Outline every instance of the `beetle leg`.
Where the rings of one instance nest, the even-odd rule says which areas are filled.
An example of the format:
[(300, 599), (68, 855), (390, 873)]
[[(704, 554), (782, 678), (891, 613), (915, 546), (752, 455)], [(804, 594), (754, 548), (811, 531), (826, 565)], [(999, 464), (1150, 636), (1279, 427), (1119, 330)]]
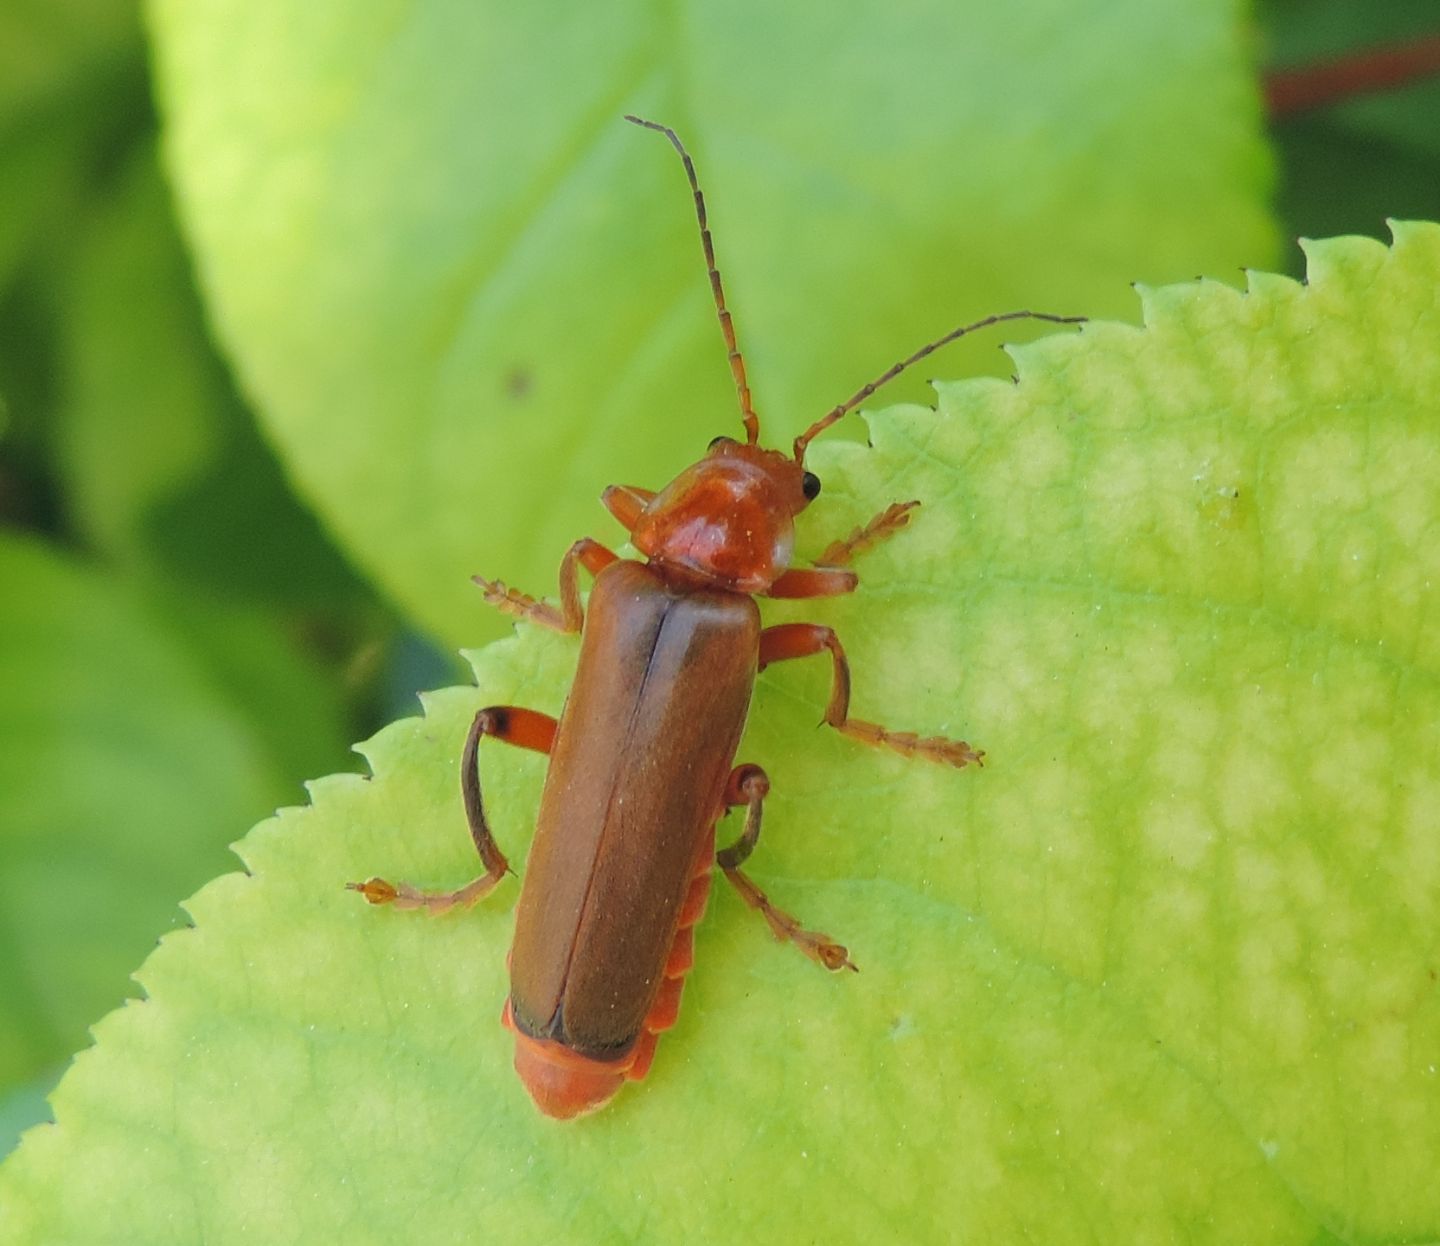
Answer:
[(717, 862), (744, 902), (763, 916), (778, 940), (793, 942), (805, 955), (833, 972), (844, 967), (856, 972), (857, 968), (849, 959), (847, 949), (823, 933), (802, 928), (796, 919), (773, 905), (766, 894), (739, 869), (755, 847), (759, 837), (764, 799), (771, 788), (768, 777), (758, 765), (744, 764), (734, 768), (727, 783), (725, 801), (727, 808), (745, 804), (746, 812), (742, 834), (731, 846), (716, 853)]
[(800, 623), (776, 625), (762, 630), (759, 643), (759, 665), (762, 669), (773, 662), (809, 656), (828, 650), (833, 662), (832, 692), (823, 721), (844, 734), (869, 745), (888, 748), (905, 755), (913, 755), (961, 768), (970, 764), (983, 765), (983, 751), (974, 749), (967, 742), (938, 737), (919, 737), (915, 733), (890, 731), (877, 724), (849, 717), (850, 674), (848, 661), (836, 633), (828, 626)]
[(858, 577), (855, 572), (847, 569), (827, 567), (792, 568), (782, 573), (764, 593), (766, 597), (792, 599), (837, 596), (854, 591), (858, 583)]
[(607, 486), (602, 495), (602, 502), (620, 524), (629, 532), (633, 532), (641, 513), (647, 504), (656, 496), (654, 491), (632, 486)]
[(857, 528), (847, 537), (829, 545), (816, 561), (819, 567), (837, 567), (847, 565), (855, 555), (867, 549), (892, 535), (908, 523), (911, 512), (921, 504), (917, 501), (892, 504), (862, 527)]
[(505, 585), (501, 580), (491, 581), (477, 575), (471, 579), (482, 588), (487, 603), (515, 617), (525, 619), (563, 633), (579, 633), (583, 624), (583, 612), (579, 592), (579, 567), (583, 565), (593, 576), (618, 559), (618, 555), (591, 538), (582, 538), (573, 544), (562, 559), (559, 574), (561, 604), (558, 608)]
[(842, 569), (858, 554), (892, 535), (907, 524), (911, 512), (921, 504), (917, 501), (892, 504), (866, 524), (853, 530), (845, 539), (834, 542), (820, 555), (814, 568), (790, 569), (780, 575), (764, 595), (774, 598), (809, 598), (841, 595), (853, 591), (859, 582), (855, 572)]
[(472, 721), (462, 754), (461, 773), (462, 795), (471, 836), (487, 872), (456, 890), (427, 893), (407, 883), (391, 883), (381, 877), (347, 885), (347, 889), (358, 891), (372, 904), (393, 904), (400, 910), (423, 909), (435, 915), (457, 907), (470, 907), (489, 894), (509, 870), (508, 861), (491, 834), (482, 803), (478, 766), (478, 749), (481, 738), (487, 736), (549, 755), (557, 725), (556, 719), (537, 711), (520, 707), (494, 706), (481, 709)]
[(562, 615), (567, 632), (577, 633), (582, 629), (584, 617), (579, 590), (579, 566), (583, 565), (593, 576), (618, 559), (618, 555), (593, 539), (583, 538), (573, 544), (562, 560), (559, 576)]

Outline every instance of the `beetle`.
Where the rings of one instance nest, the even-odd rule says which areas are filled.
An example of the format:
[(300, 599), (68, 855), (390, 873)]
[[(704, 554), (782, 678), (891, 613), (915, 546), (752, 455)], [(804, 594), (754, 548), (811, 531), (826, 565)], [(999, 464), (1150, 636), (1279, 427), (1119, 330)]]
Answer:
[[(1069, 324), (1083, 319), (1022, 311), (993, 316), (955, 330), (889, 368), (796, 437), (791, 453), (765, 448), (714, 255), (705, 204), (691, 157), (672, 128), (629, 115), (626, 120), (664, 135), (680, 156), (691, 187), (703, 252), (739, 403), (746, 440), (716, 437), (703, 457), (658, 492), (627, 486), (608, 487), (601, 498), (645, 561), (623, 559), (592, 538), (577, 540), (560, 562), (558, 607), (476, 575), (488, 603), (516, 617), (581, 637), (577, 670), (559, 720), (525, 707), (496, 705), (480, 709), (469, 727), (461, 757), (462, 803), (485, 873), (456, 890), (432, 892), (378, 878), (347, 885), (373, 904), (437, 913), (477, 903), (511, 871), (487, 823), (478, 770), (478, 744), (488, 738), (548, 754), (550, 759), (515, 923), (503, 1024), (515, 1034), (515, 1069), (540, 1111), (561, 1120), (595, 1110), (650, 1068), (659, 1035), (675, 1022), (715, 864), (772, 931), (829, 970), (856, 970), (845, 946), (782, 911), (740, 868), (757, 844), (770, 779), (758, 764), (734, 764), (758, 671), (775, 662), (828, 653), (833, 679), (823, 723), (863, 743), (957, 767), (982, 764), (983, 753), (964, 741), (899, 732), (850, 716), (850, 664), (832, 628), (800, 622), (763, 627), (755, 598), (819, 598), (852, 592), (859, 583), (850, 559), (904, 527), (919, 502), (897, 503), (828, 548), (813, 567), (793, 567), (794, 519), (820, 493), (820, 480), (804, 466), (809, 442), (909, 366), (950, 341), (991, 323), (1026, 318)], [(737, 806), (745, 809), (741, 834), (717, 855), (714, 848), (717, 820)], [(581, 605), (580, 569), (595, 577), (588, 605)]]

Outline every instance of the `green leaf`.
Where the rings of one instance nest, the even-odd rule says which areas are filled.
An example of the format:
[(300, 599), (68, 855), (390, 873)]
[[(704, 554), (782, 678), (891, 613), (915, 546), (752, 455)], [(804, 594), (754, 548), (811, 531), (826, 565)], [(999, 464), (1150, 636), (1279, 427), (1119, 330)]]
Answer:
[(137, 112), (145, 112), (142, 94), (135, 89), (143, 52), (135, 0), (15, 0), (0, 10), (0, 184), (6, 188), (0, 199), (0, 293), (7, 292), (17, 268), (59, 246), (78, 218), (82, 191), (95, 176), (98, 150), (106, 140), (112, 142), (133, 124)]
[[(156, 933), (179, 923), (178, 900), (230, 860), (224, 847), (256, 809), (284, 797), (283, 770), (189, 654), (171, 626), (134, 592), (35, 541), (0, 538), (0, 825), (0, 912), (4, 912), (0, 980), (0, 1088), (47, 1071), (83, 1041), (88, 1022), (124, 997), (128, 972), (153, 943)], [(301, 706), (297, 722), (317, 717)]]
[(8, 293), (17, 270), (33, 253), (36, 236), (61, 204), (68, 206), (75, 200), (82, 177), (81, 157), (87, 137), (81, 118), (72, 114), (55, 116), (48, 125), (8, 136), (0, 145), (0, 182), (7, 190), (0, 208), (0, 292)]
[[(1357, 133), (1331, 116), (1297, 118), (1276, 129), (1277, 150), (1283, 162), (1283, 185), (1276, 204), (1293, 233), (1304, 236), (1338, 233), (1381, 234), (1388, 213), (1429, 219), (1440, 215), (1440, 158), (1417, 153), (1387, 139)], [(1433, 123), (1440, 129), (1440, 99), (1425, 110)], [(1302, 266), (1298, 257), (1293, 269), (1298, 273)]]
[[(1432, 76), (1393, 89), (1363, 91), (1351, 99), (1303, 115), (1279, 119), (1273, 127), (1279, 171), (1278, 208), (1289, 233), (1304, 236), (1349, 232), (1379, 235), (1387, 216), (1437, 217), (1440, 210), (1440, 85)], [(1269, 0), (1259, 7), (1266, 24), (1267, 61), (1275, 68), (1292, 69), (1360, 55), (1378, 47), (1396, 47), (1435, 34), (1435, 7), (1427, 0), (1397, 0), (1385, 5), (1355, 5), (1345, 0)]]
[[(854, 663), (856, 711), (896, 727), (961, 734), (988, 749), (986, 770), (957, 772), (868, 750), (815, 726), (828, 686), (823, 662), (783, 664), (763, 674), (741, 758), (763, 762), (776, 784), (752, 872), (782, 905), (847, 941), (863, 972), (829, 977), (785, 947), (718, 881), (682, 1012), (648, 1079), (592, 1118), (562, 1126), (539, 1118), (509, 1069), (510, 1039), (499, 1026), (513, 885), (476, 912), (439, 920), (368, 909), (339, 885), (374, 872), (440, 885), (475, 873), (454, 779), (466, 720), (484, 702), (559, 710), (576, 644), (532, 629), (475, 655), (478, 689), (447, 689), (364, 746), (375, 777), (337, 776), (312, 785), (312, 805), (261, 824), (239, 845), (249, 873), (218, 878), (187, 905), (196, 928), (167, 936), (138, 974), (149, 998), (108, 1017), (53, 1097), (58, 1125), (33, 1131), (0, 1174), (0, 1236), (13, 1243), (223, 1241), (566, 1241), (735, 1240), (1315, 1242), (1418, 1239), (1440, 1222), (1440, 1004), (1434, 980), (1440, 956), (1440, 529), (1440, 225), (1401, 225), (1393, 249), (1351, 238), (1310, 246), (1310, 285), (1254, 273), (1246, 293), (1208, 282), (1143, 292), (1145, 328), (1099, 323), (1015, 351), (1020, 380), (941, 384), (939, 412), (905, 406), (871, 417), (872, 448), (835, 442), (811, 457), (826, 489), (803, 523), (810, 551), (897, 497), (924, 500), (911, 528), (864, 559), (855, 596), (776, 611), (834, 622)], [(520, 863), (545, 763), (533, 754), (486, 748), (483, 779), (498, 835)]]
[(8, 1155), (24, 1131), (38, 1122), (50, 1120), (47, 1098), (54, 1088), (59, 1076), (58, 1071), (52, 1071), (0, 1093), (0, 1156)]
[(137, 50), (137, 5), (131, 0), (15, 0), (0, 12), (0, 127), (23, 124), (33, 112), (89, 78), (128, 65)]
[(378, 609), (286, 485), (204, 335), (202, 318), (151, 144), (142, 144), (128, 159), (109, 194), (95, 205), (85, 230), (77, 230), (59, 319), (64, 398), (56, 415), (57, 468), (80, 537), (133, 578), (234, 705), (248, 710), (257, 734), (269, 743), (282, 770), (295, 778), (345, 764), (338, 677), (296, 631), (328, 625), (342, 637), (376, 631)]
[(189, 288), (183, 252), (168, 221), (168, 199), (151, 154), (142, 149), (128, 160), (115, 190), (93, 210), (88, 226), (73, 242), (77, 252), (60, 326), (68, 384), (60, 419), (59, 464), (76, 525), (87, 542), (122, 562), (133, 564), (145, 558), (144, 519), (159, 500), (181, 488), (220, 452), (224, 400), (219, 369), (206, 351), (196, 299)]
[(218, 330), (298, 485), (360, 564), (422, 624), (453, 644), (473, 643), (483, 620), (468, 578), (475, 571), (535, 585), (551, 577), (554, 553), (601, 522), (594, 482), (664, 478), (737, 417), (680, 166), (662, 138), (620, 123), (628, 110), (674, 123), (695, 150), (758, 402), (770, 436), (782, 442), (906, 351), (967, 320), (1017, 306), (1122, 313), (1128, 279), (1171, 280), (1273, 260), (1268, 167), (1245, 39), (1229, 0), (1129, 0), (1096, 8), (1049, 0), (1019, 3), (847, 4), (837, 11), (747, 3), (671, 14), (647, 7), (462, 4), (296, 6), (276, 0), (155, 0), (150, 9), (173, 176)]
[(288, 491), (272, 453), (263, 445), (204, 334), (203, 319), (151, 144), (136, 151), (79, 239), (63, 317), (63, 362), (68, 380), (60, 421), (60, 465), (76, 524), (88, 541), (119, 561), (219, 601), (355, 610), (366, 595), (308, 514)]

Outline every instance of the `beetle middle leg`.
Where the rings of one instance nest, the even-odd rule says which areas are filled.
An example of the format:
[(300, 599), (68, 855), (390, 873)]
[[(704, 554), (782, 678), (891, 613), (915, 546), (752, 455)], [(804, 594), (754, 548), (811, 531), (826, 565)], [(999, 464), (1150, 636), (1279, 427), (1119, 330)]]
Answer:
[(770, 789), (770, 782), (764, 770), (754, 764), (743, 764), (734, 768), (727, 783), (725, 801), (727, 807), (747, 806), (742, 835), (730, 846), (717, 853), (716, 861), (743, 901), (763, 916), (778, 940), (792, 942), (807, 956), (833, 972), (845, 967), (855, 972), (858, 968), (849, 959), (847, 949), (825, 934), (803, 928), (796, 919), (773, 905), (766, 894), (738, 868), (753, 850), (759, 838), (764, 800)]
[(435, 915), (457, 907), (470, 907), (488, 895), (510, 870), (508, 862), (489, 829), (481, 795), (478, 766), (478, 742), (486, 736), (549, 755), (558, 723), (553, 717), (531, 709), (508, 706), (491, 706), (480, 710), (472, 721), (462, 754), (461, 789), (471, 836), (486, 872), (458, 889), (435, 892), (423, 891), (407, 883), (392, 883), (379, 877), (347, 885), (347, 889), (358, 891), (373, 905), (392, 904), (400, 910), (423, 909)]
[(515, 617), (531, 621), (563, 633), (578, 633), (583, 625), (583, 612), (579, 591), (579, 567), (584, 566), (593, 576), (618, 559), (618, 555), (592, 538), (582, 538), (574, 543), (563, 557), (558, 576), (561, 603), (558, 608), (508, 586), (498, 580), (492, 581), (478, 575), (472, 577), (473, 582), (482, 588), (487, 603)]
[(849, 663), (838, 636), (829, 626), (793, 622), (770, 627), (762, 631), (759, 642), (759, 664), (761, 669), (777, 661), (806, 657), (828, 650), (833, 662), (832, 690), (823, 721), (845, 735), (867, 744), (962, 768), (967, 765), (983, 765), (983, 751), (972, 748), (967, 742), (940, 737), (921, 737), (914, 733), (892, 731), (874, 723), (853, 718), (849, 716), (850, 682)]

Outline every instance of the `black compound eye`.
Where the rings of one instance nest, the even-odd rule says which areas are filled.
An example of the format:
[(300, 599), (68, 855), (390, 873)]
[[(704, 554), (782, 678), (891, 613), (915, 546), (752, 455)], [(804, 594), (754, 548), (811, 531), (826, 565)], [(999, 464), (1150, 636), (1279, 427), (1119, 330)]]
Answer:
[(817, 476), (807, 470), (802, 476), (802, 491), (806, 499), (813, 501), (819, 494), (821, 490), (821, 482)]
[(711, 440), (707, 449), (712, 451), (721, 446), (726, 445), (732, 445), (736, 444), (735, 440), (731, 437), (724, 435), (720, 435)]

